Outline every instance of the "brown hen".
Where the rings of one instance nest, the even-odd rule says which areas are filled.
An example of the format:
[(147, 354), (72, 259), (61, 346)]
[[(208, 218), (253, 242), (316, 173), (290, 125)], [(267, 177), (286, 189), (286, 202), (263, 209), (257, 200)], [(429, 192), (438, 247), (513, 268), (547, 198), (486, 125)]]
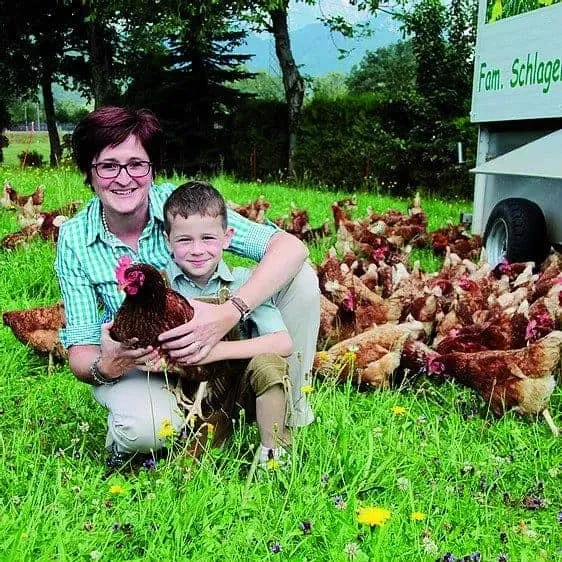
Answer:
[(478, 392), (498, 416), (512, 409), (523, 415), (535, 415), (542, 413), (554, 434), (558, 435), (558, 430), (554, 425), (547, 409), (548, 401), (556, 385), (555, 371), (559, 363), (562, 343), (562, 331), (553, 331), (539, 341), (521, 349), (500, 351), (484, 351), (472, 353), (455, 352), (442, 355), (435, 354), (428, 359), (428, 372), (447, 375)]
[(49, 369), (53, 360), (64, 361), (68, 356), (60, 341), (58, 331), (65, 326), (65, 318), (63, 304), (59, 302), (51, 306), (38, 307), (32, 309), (4, 312), (3, 321), (6, 326), (10, 327), (17, 339), (40, 354), (49, 355)]

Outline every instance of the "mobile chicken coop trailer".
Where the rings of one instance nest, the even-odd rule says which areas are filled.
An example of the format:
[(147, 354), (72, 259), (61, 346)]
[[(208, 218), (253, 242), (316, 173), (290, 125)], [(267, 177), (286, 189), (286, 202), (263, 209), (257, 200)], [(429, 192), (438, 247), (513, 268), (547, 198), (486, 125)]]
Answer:
[(488, 259), (494, 266), (502, 260), (542, 262), (553, 245), (560, 252), (562, 241), (562, 5), (561, 0), (502, 0), (479, 0), (479, 7), (471, 120), (479, 125), (474, 194), (473, 233), (484, 235)]

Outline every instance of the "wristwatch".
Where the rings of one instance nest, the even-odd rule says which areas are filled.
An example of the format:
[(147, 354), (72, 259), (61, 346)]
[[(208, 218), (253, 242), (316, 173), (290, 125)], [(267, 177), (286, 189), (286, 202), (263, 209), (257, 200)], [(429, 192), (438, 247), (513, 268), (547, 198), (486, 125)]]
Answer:
[(96, 384), (106, 386), (115, 384), (122, 376), (112, 379), (108, 378), (101, 372), (99, 368), (99, 364), (101, 359), (101, 355), (95, 359), (90, 368), (90, 375)]
[(240, 298), (236, 296), (232, 296), (228, 299), (241, 314), (241, 321), (246, 321), (250, 315), (251, 311), (248, 305)]

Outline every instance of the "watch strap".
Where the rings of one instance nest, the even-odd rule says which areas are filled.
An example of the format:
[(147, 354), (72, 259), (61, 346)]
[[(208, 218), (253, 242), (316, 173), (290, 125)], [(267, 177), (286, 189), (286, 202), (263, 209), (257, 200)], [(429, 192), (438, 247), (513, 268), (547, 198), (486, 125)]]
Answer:
[(229, 300), (241, 314), (241, 320), (245, 321), (248, 317), (251, 311), (248, 305), (240, 298), (236, 296), (230, 296)]

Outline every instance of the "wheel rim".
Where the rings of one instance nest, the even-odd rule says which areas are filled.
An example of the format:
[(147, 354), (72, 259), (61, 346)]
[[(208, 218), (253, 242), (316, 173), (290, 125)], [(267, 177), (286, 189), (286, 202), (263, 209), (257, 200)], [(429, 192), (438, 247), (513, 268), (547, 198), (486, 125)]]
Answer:
[(504, 220), (498, 219), (493, 225), (487, 238), (486, 245), (486, 252), (488, 261), (492, 267), (495, 267), (507, 258), (508, 238), (508, 233), (507, 226)]

